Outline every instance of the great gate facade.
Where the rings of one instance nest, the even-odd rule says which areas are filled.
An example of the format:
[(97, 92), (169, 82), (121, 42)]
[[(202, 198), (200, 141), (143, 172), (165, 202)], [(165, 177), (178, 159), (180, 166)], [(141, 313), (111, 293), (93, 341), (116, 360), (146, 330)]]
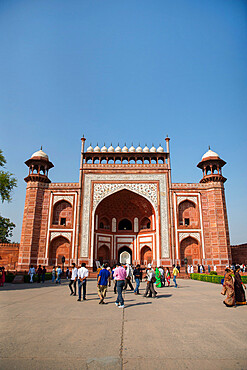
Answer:
[(48, 157), (42, 150), (35, 152), (29, 160), (25, 162), (29, 168), (29, 174), (25, 179), (27, 186), (21, 239), (18, 263), (18, 270), (27, 270), (31, 264), (50, 266), (61, 264), (62, 257), (65, 256), (65, 266), (70, 266), (74, 261), (77, 265), (84, 261), (92, 270), (97, 261), (113, 264), (119, 260), (123, 262), (169, 266), (177, 262), (183, 265), (186, 257), (189, 264), (216, 265), (219, 271), (231, 261), (229, 236), (224, 186), (225, 179), (222, 174), (222, 167), (226, 164), (216, 153), (209, 149), (197, 166), (202, 169), (203, 177), (199, 183), (171, 183), (169, 137), (166, 138), (166, 151), (162, 146), (149, 148), (133, 147), (95, 147), (89, 146), (85, 151), (85, 137), (82, 138), (80, 170), (78, 183), (51, 183), (48, 177), (48, 172), (53, 166)]

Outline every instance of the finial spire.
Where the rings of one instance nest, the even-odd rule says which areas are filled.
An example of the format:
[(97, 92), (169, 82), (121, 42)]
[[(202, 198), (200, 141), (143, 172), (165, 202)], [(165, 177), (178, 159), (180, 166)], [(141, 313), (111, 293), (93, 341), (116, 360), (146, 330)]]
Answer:
[(42, 150), (42, 146), (41, 144), (41, 149), (39, 150)]
[(208, 146), (209, 150), (211, 150), (210, 145)]

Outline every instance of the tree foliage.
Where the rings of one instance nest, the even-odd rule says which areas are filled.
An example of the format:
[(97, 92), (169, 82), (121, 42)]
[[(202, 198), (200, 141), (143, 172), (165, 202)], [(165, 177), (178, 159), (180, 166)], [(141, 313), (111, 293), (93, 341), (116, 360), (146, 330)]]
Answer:
[[(10, 202), (11, 200), (11, 195), (12, 191), (17, 185), (17, 180), (13, 175), (13, 174), (9, 172), (4, 170), (6, 163), (7, 163), (5, 158), (1, 149), (0, 150), (0, 197), (2, 201), (2, 203), (5, 201)], [(12, 236), (12, 232), (15, 226), (16, 225), (7, 218), (5, 218), (0, 215), (0, 242), (3, 243), (9, 243)]]
[(7, 218), (0, 216), (0, 242), (3, 243), (9, 243), (12, 241), (8, 238), (11, 238), (13, 235), (12, 231), (16, 225)]
[[(2, 168), (0, 171), (0, 196), (3, 203), (5, 201), (10, 202), (11, 200), (11, 193), (13, 189), (13, 188), (17, 186), (17, 180), (14, 176), (13, 178), (13, 174), (7, 171), (4, 171)], [(6, 160), (2, 153), (2, 151), (0, 148), (0, 167), (4, 168), (5, 164), (6, 164)]]

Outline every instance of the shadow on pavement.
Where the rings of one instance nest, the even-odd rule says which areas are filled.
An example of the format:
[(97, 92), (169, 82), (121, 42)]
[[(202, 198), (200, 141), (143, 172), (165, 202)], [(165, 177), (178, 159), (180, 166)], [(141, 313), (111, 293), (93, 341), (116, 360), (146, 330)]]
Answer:
[(125, 306), (125, 309), (133, 306), (145, 305), (152, 304), (152, 302), (138, 302), (140, 303), (133, 304), (129, 304)]
[(53, 282), (37, 283), (27, 283), (17, 284), (9, 283), (5, 283), (3, 287), (0, 287), (0, 292), (3, 291), (17, 290), (36, 289), (40, 289), (49, 287), (68, 286), (68, 285), (67, 281), (62, 282), (61, 284), (51, 283)]

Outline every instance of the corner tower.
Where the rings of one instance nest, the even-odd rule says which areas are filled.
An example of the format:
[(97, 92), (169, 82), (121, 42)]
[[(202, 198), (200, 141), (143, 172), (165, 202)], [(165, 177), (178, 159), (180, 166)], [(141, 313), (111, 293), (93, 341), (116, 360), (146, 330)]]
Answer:
[(225, 267), (231, 260), (230, 242), (226, 204), (224, 184), (226, 179), (222, 174), (222, 167), (227, 163), (221, 159), (219, 155), (213, 151), (210, 148), (203, 156), (197, 167), (202, 169), (203, 173), (203, 178), (199, 181), (206, 187), (201, 191), (202, 209), (202, 216), (204, 227), (205, 248), (206, 258), (205, 262), (211, 265), (219, 266), (219, 271), (223, 271)]
[(203, 156), (201, 160), (198, 164), (197, 167), (202, 169), (203, 173), (203, 177), (200, 181), (200, 183), (215, 182), (220, 182), (225, 183), (226, 179), (222, 174), (222, 168), (226, 163), (225, 161), (220, 158), (218, 154), (212, 151), (209, 146), (209, 149)]
[(54, 167), (51, 161), (50, 162), (47, 154), (43, 152), (42, 148), (33, 154), (25, 163), (29, 169), (29, 175), (24, 179), (27, 183), (22, 229), (21, 239), (19, 251), (18, 270), (28, 270), (31, 264), (35, 266), (39, 264), (45, 264), (45, 255), (42, 257), (39, 252), (40, 247), (45, 243), (45, 238), (42, 236), (45, 235), (44, 227), (46, 227), (46, 223), (44, 220), (48, 213), (46, 209), (48, 206), (48, 201), (45, 196), (46, 190), (51, 182), (47, 175), (50, 168)]

